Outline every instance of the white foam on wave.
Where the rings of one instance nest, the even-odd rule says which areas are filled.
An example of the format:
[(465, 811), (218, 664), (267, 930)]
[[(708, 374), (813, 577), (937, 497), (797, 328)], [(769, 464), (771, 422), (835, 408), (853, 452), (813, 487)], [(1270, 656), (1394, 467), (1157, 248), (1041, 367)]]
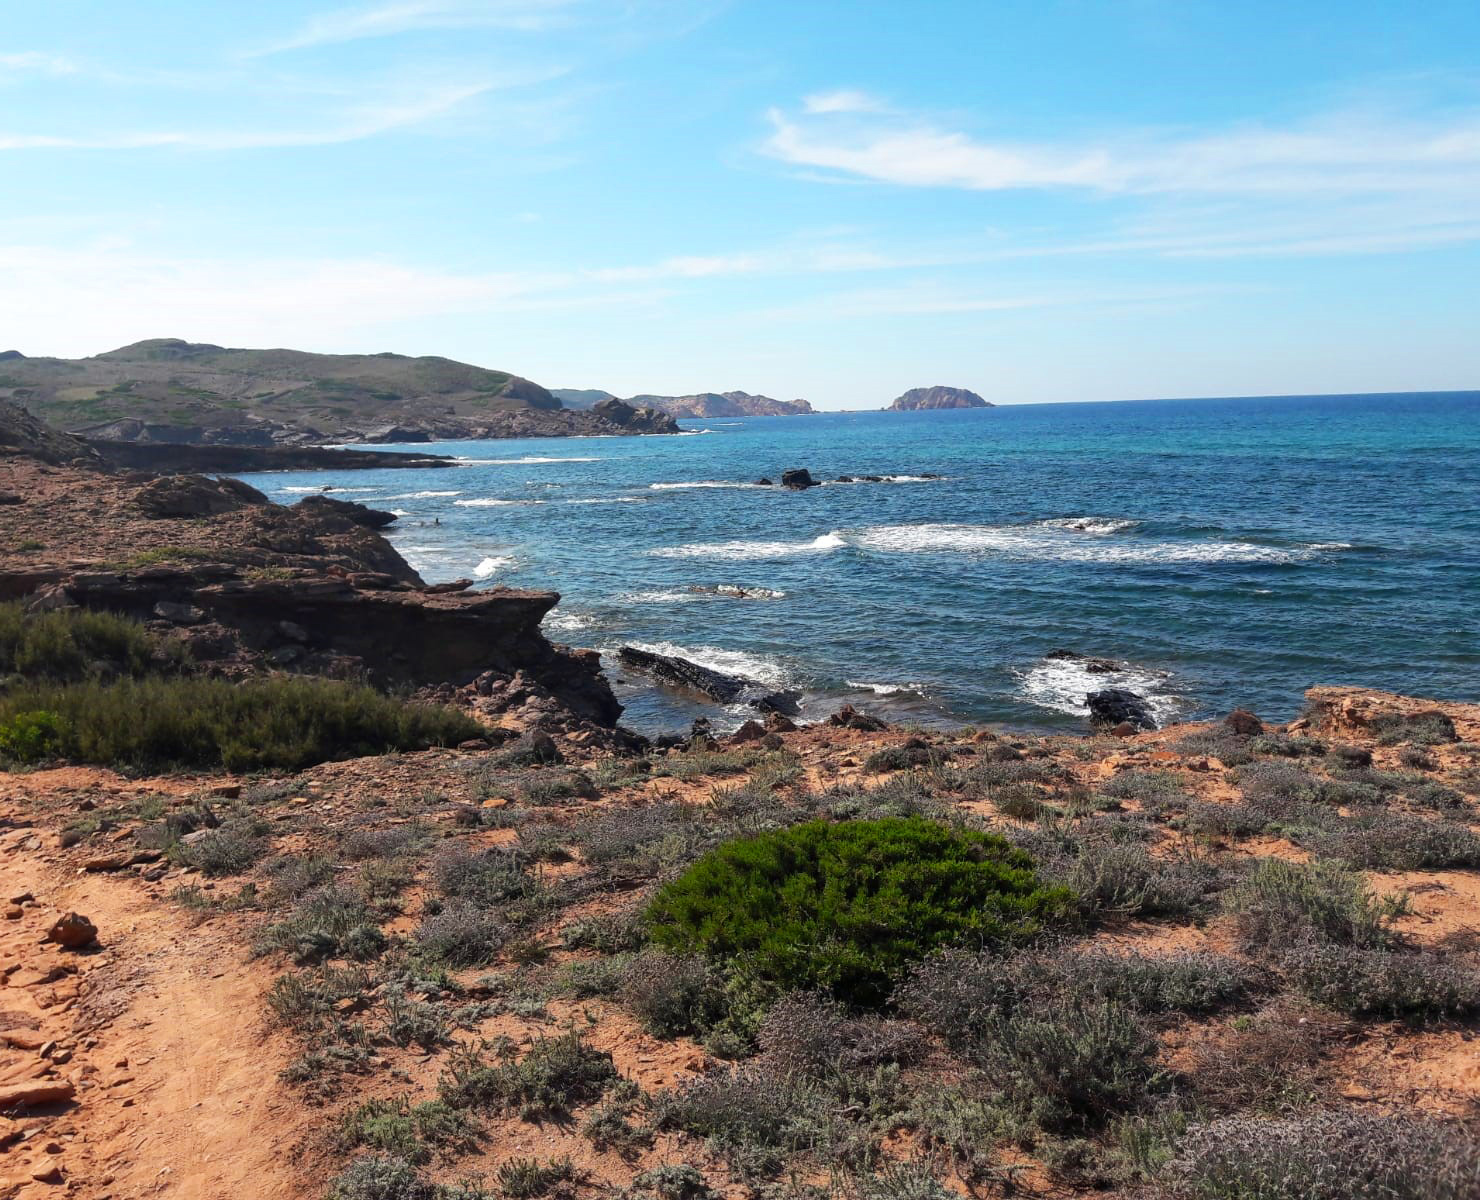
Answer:
[(1075, 658), (1048, 658), (1019, 673), (1019, 693), (1031, 703), (1039, 707), (1073, 716), (1088, 716), (1087, 694), (1109, 688), (1126, 688), (1143, 697), (1158, 724), (1163, 725), (1174, 719), (1183, 708), (1182, 700), (1171, 687), (1172, 675), (1168, 672), (1121, 662), (1114, 671), (1092, 670), (1090, 660)]
[(911, 693), (918, 694), (922, 691), (920, 685), (847, 680), (844, 680), (848, 687), (868, 691), (881, 696), (889, 696), (904, 693)]
[(427, 490), (410, 493), (406, 493), (391, 496), (384, 498), (389, 501), (448, 497), (462, 494), (460, 490)]
[(542, 630), (558, 633), (569, 633), (578, 632), (592, 627), (595, 623), (593, 616), (575, 611), (567, 611), (556, 609), (547, 614), (542, 623)]
[(1139, 522), (1131, 519), (1085, 516), (1072, 516), (1068, 517), (1046, 519), (1036, 523), (1041, 527), (1056, 528), (1098, 535), (1111, 535), (1137, 526)]
[(515, 561), (512, 556), (502, 555), (491, 555), (483, 558), (473, 570), (474, 576), (479, 579), (486, 579), (491, 577), (496, 573), (512, 566)]
[(716, 432), (714, 430), (707, 428), (692, 430), (680, 430), (677, 436), (694, 436)]
[(701, 543), (653, 549), (647, 552), (650, 556), (678, 558), (710, 558), (732, 560), (744, 560), (780, 558), (804, 554), (829, 553), (848, 544), (838, 533), (828, 533), (808, 542), (756, 542), (736, 541), (720, 543)]
[(410, 515), (409, 510), (399, 509), (392, 509), (391, 512), (394, 516), (401, 517)]
[(950, 552), (988, 554), (1025, 559), (1133, 564), (1218, 563), (1285, 564), (1303, 561), (1332, 546), (1269, 547), (1245, 542), (1213, 541), (1140, 541), (1080, 536), (1081, 531), (1039, 525), (1029, 526), (991, 526), (960, 524), (927, 524), (867, 527), (851, 538), (860, 548), (889, 553)]
[(520, 458), (488, 459), (461, 458), (456, 460), (458, 466), (491, 465), (527, 465), (561, 463), (580, 463), (601, 461), (600, 457), (582, 456), (568, 456), (564, 457), (546, 456), (525, 456)]
[[(631, 642), (626, 643), (640, 650), (672, 657), (678, 657), (714, 670), (755, 680), (776, 688), (791, 686), (794, 680), (793, 672), (780, 660), (746, 652), (705, 645), (688, 647), (669, 642)], [(612, 654), (614, 662), (615, 647), (602, 652)]]
[(600, 505), (622, 503), (647, 503), (649, 498), (638, 496), (620, 496), (617, 497), (569, 499), (563, 503), (575, 505)]
[(762, 484), (727, 481), (692, 481), (688, 482), (661, 482), (648, 485), (650, 490), (724, 489), (740, 488), (745, 489), (764, 487)]
[(474, 498), (454, 501), (454, 506), (473, 507), (525, 506), (547, 503), (543, 500), (533, 499)]
[(656, 604), (689, 603), (699, 600), (702, 596), (694, 591), (669, 589), (665, 590), (635, 591), (622, 594), (617, 597), (617, 602), (633, 604)]

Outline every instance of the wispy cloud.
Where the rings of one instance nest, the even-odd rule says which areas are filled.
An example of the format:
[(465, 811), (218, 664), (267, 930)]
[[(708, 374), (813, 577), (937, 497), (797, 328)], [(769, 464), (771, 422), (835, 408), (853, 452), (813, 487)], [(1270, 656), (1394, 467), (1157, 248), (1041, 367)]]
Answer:
[(988, 139), (854, 101), (854, 92), (805, 99), (797, 115), (773, 108), (764, 152), (786, 163), (830, 173), (836, 178), (867, 180), (898, 185), (990, 191), (1017, 189), (1070, 189), (1108, 195), (1223, 195), (1354, 194), (1471, 191), (1480, 185), (1480, 114), (1473, 111), (1406, 118), (1367, 111), (1332, 113), (1289, 127), (1250, 125), (1207, 134), (1136, 132), (1077, 142)]
[(803, 101), (803, 112), (812, 115), (838, 113), (854, 113), (883, 111), (884, 105), (866, 92), (845, 89), (808, 95)]
[(0, 83), (8, 78), (26, 75), (64, 76), (77, 73), (79, 67), (71, 60), (60, 56), (38, 52), (16, 52), (12, 53), (0, 53)]
[(359, 141), (425, 124), (500, 88), (528, 82), (533, 77), (448, 85), (389, 99), (377, 105), (359, 107), (329, 116), (320, 123), (298, 127), (97, 132), (82, 134), (25, 134), (0, 132), (0, 151), (47, 150), (131, 150), (165, 148), (200, 151), (221, 151), (320, 146)]
[(337, 9), (315, 16), (286, 38), (252, 52), (258, 56), (317, 46), (398, 35), (423, 30), (491, 28), (536, 32), (560, 25), (579, 0), (402, 0), (395, 2)]

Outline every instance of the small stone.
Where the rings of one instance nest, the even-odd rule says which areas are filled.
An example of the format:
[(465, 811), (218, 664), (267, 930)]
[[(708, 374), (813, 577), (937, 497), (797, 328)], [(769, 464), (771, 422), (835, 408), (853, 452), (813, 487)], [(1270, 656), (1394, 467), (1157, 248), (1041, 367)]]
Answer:
[(56, 943), (66, 948), (77, 949), (96, 942), (98, 933), (97, 929), (87, 917), (74, 912), (66, 914), (57, 920), (48, 932), (45, 940)]
[(18, 905), (9, 905), (5, 910), (4, 915), (5, 920), (18, 920), (22, 918), (24, 914), (24, 910)]
[(34, 1080), (0, 1085), (0, 1110), (54, 1103), (70, 1100), (75, 1094), (75, 1087), (69, 1080)]
[(235, 799), (240, 797), (242, 792), (242, 788), (240, 784), (221, 784), (211, 788), (210, 793), (211, 795), (228, 799)]
[(1260, 736), (1264, 731), (1264, 724), (1254, 713), (1242, 708), (1236, 708), (1225, 717), (1223, 725), (1231, 732), (1239, 736)]
[(10, 904), (22, 905), (35, 900), (33, 893), (29, 891), (25, 891), (8, 897)]

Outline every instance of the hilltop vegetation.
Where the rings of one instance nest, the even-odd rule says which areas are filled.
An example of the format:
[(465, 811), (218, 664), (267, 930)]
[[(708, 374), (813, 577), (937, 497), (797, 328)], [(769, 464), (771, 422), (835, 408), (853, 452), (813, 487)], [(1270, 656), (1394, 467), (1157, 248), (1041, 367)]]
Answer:
[(116, 422), (138, 422), (185, 430), (218, 431), (219, 440), (280, 441), (284, 430), (307, 436), (347, 436), (390, 423), (436, 419), (484, 420), (502, 413), (558, 410), (561, 404), (543, 388), (510, 374), (438, 357), (410, 357), (398, 354), (330, 355), (283, 349), (238, 349), (166, 338), (147, 340), (84, 359), (30, 358), (10, 352), (0, 364), (0, 399), (13, 399), (53, 426), (130, 439), (134, 431), (96, 429)]

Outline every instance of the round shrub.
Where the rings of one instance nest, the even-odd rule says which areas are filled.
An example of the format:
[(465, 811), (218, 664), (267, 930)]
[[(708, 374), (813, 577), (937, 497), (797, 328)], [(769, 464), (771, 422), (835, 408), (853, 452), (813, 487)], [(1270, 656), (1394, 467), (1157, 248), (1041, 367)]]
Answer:
[(867, 1008), (884, 1005), (902, 968), (947, 944), (1011, 942), (1033, 936), (1046, 922), (1072, 911), (1069, 890), (1040, 884), (1031, 857), (996, 835), (950, 828), (917, 816), (831, 823), (816, 821), (719, 846), (658, 892), (646, 913), (653, 940), (674, 950), (730, 961), (749, 973), (789, 989), (828, 991), (844, 1002)]

